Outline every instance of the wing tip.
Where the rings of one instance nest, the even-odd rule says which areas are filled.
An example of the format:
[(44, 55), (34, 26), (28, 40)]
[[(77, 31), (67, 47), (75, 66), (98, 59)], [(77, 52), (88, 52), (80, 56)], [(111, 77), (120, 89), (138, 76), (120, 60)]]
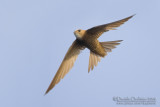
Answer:
[(116, 40), (119, 42), (125, 41), (123, 40)]
[(129, 19), (135, 16), (137, 14), (134, 14), (130, 16), (126, 19)]
[(44, 95), (44, 96), (51, 90), (49, 88), (48, 88)]

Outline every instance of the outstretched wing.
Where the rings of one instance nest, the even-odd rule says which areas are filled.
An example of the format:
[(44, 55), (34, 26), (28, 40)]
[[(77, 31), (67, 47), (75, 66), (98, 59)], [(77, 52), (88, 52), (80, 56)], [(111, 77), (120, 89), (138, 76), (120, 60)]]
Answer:
[(101, 36), (104, 32), (111, 30), (115, 30), (116, 27), (118, 27), (127, 21), (135, 15), (132, 15), (132, 16), (119, 20), (114, 22), (102, 25), (96, 26), (87, 30), (87, 34), (93, 36), (91, 37), (97, 38)]
[(59, 83), (60, 80), (64, 78), (64, 77), (69, 71), (73, 66), (75, 61), (77, 58), (81, 50), (85, 48), (85, 47), (81, 45), (75, 40), (71, 46), (70, 47), (63, 60), (57, 72), (52, 81), (45, 94), (46, 94), (58, 83)]

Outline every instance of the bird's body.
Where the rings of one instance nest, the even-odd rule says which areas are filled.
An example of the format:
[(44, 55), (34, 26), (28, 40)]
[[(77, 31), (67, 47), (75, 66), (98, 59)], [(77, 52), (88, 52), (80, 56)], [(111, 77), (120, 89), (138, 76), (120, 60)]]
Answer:
[(85, 38), (82, 40), (76, 39), (76, 43), (77, 42), (82, 45), (84, 46), (94, 53), (102, 57), (104, 57), (106, 55), (106, 51), (105, 50), (103, 46), (102, 48), (102, 46), (98, 40), (96, 39)]
[(111, 52), (112, 49), (115, 48), (116, 45), (119, 45), (122, 40), (113, 41), (103, 42), (99, 42), (98, 40), (99, 36), (100, 36), (105, 32), (111, 30), (115, 30), (114, 28), (118, 27), (125, 22), (129, 20), (129, 19), (134, 16), (129, 16), (131, 17), (128, 17), (118, 21), (106, 24), (97, 26), (89, 29), (87, 30), (82, 30), (80, 29), (75, 31), (74, 34), (76, 36), (76, 40), (73, 42), (65, 56), (58, 70), (49, 87), (46, 92), (47, 93), (66, 75), (73, 66), (75, 61), (81, 50), (88, 48), (90, 51), (89, 63), (88, 72), (89, 72), (91, 68), (93, 71), (94, 66), (96, 66), (100, 60), (102, 58), (100, 57), (105, 57), (107, 54), (107, 52)]

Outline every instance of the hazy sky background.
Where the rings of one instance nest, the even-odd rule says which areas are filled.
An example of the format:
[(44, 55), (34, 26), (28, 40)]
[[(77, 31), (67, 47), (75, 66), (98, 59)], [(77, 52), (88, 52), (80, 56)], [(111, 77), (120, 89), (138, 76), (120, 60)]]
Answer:
[[(160, 78), (160, 32), (159, 28), (160, 22), (160, 0), (82, 0), (1, 0), (0, 3), (0, 107), (115, 107), (119, 106), (111, 99), (115, 96), (124, 97), (153, 97), (157, 99), (157, 104), (152, 106), (160, 106), (160, 84), (159, 86)], [(135, 14), (137, 15), (116, 30), (105, 33), (99, 39), (100, 41), (121, 40), (125, 40), (116, 49), (102, 60), (95, 69), (88, 74), (89, 52), (86, 48), (79, 56), (72, 69), (58, 85), (44, 97), (44, 94), (55, 74), (65, 54), (69, 47), (75, 39), (73, 32), (77, 29), (87, 29), (94, 26), (118, 20), (129, 16)]]

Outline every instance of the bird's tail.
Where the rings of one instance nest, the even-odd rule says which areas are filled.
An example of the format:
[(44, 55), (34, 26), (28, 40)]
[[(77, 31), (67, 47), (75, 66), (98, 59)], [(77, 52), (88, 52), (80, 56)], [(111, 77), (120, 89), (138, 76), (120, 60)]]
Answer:
[[(98, 55), (93, 53), (94, 52), (90, 51), (89, 64), (88, 69), (88, 73), (91, 69), (92, 71), (95, 65), (96, 66), (98, 63), (99, 61), (100, 63), (101, 56)], [(116, 48), (116, 44), (117, 45), (121, 44), (119, 42), (123, 41), (121, 40), (116, 40), (118, 41), (114, 41), (100, 42), (100, 43), (105, 50), (106, 52), (106, 56), (107, 54), (107, 52), (111, 52), (113, 48)]]
[(122, 40), (117, 40), (115, 41), (110, 41), (104, 42), (100, 42), (103, 47), (105, 48), (106, 52), (111, 52), (112, 50), (113, 49), (117, 47), (115, 46), (121, 44), (118, 42), (124, 41)]

